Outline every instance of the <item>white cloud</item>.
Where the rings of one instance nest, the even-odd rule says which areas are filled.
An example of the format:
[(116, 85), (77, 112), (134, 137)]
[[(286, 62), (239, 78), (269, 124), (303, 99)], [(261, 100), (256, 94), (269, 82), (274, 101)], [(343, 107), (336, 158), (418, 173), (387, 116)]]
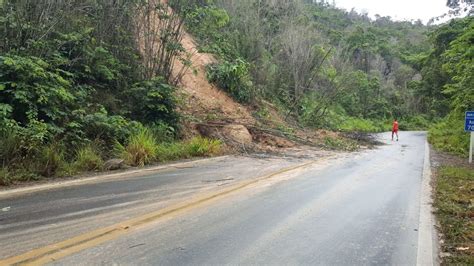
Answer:
[(373, 17), (377, 14), (384, 16), (390, 16), (396, 20), (414, 20), (421, 19), (424, 23), (428, 22), (430, 18), (436, 17), (442, 15), (448, 11), (446, 4), (446, 0), (335, 0), (336, 6), (350, 11), (354, 7), (359, 12), (364, 10), (368, 12), (369, 16)]

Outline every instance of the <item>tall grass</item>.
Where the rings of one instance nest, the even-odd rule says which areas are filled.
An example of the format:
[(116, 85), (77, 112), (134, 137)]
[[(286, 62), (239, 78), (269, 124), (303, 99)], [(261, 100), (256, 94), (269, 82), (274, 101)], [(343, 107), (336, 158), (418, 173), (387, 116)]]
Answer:
[(20, 136), (11, 130), (9, 131), (2, 131), (0, 134), (0, 159), (3, 164), (7, 164), (14, 163), (15, 160), (19, 160), (22, 156), (21, 151), (21, 144), (22, 142)]
[(125, 146), (118, 144), (116, 145), (117, 153), (124, 159), (127, 164), (134, 166), (143, 166), (150, 163), (159, 161), (162, 162), (187, 158), (217, 155), (222, 151), (222, 142), (218, 140), (213, 140), (201, 137), (195, 137), (189, 140), (172, 142), (158, 142), (157, 139), (150, 129), (144, 128), (138, 131), (130, 137)]
[(79, 149), (76, 153), (76, 158), (74, 164), (74, 169), (77, 171), (88, 171), (101, 170), (103, 167), (104, 162), (99, 153), (98, 150), (91, 145), (87, 145)]
[(181, 142), (165, 143), (160, 144), (157, 149), (157, 159), (162, 162), (166, 161), (196, 157), (211, 156), (220, 154), (222, 150), (222, 142), (218, 140), (204, 138), (202, 137), (195, 137), (189, 140)]
[(127, 141), (126, 145), (124, 146), (117, 144), (117, 148), (121, 156), (126, 162), (128, 164), (134, 166), (143, 166), (153, 161), (156, 157), (158, 144), (155, 137), (149, 129), (144, 127), (144, 128), (139, 129), (136, 133), (131, 135)]
[(10, 185), (12, 181), (11, 179), (11, 176), (7, 168), (3, 167), (1, 167), (0, 170), (0, 185), (5, 185), (3, 186)]
[[(104, 161), (99, 148), (93, 144), (86, 145), (75, 151), (66, 152), (65, 145), (55, 142), (42, 146), (37, 144), (35, 150), (25, 150), (22, 140), (11, 134), (0, 139), (0, 143), (5, 145), (0, 151), (0, 165), (4, 165), (0, 170), (0, 185), (9, 185), (16, 181), (23, 181), (36, 180), (42, 177), (49, 177), (71, 175), (85, 171), (99, 171), (103, 169)], [(182, 141), (175, 141), (172, 136), (173, 132), (168, 128), (156, 125), (151, 128), (141, 127), (137, 129), (135, 133), (131, 134), (124, 144), (116, 142), (114, 154), (124, 159), (126, 164), (139, 167), (156, 162), (161, 162), (196, 157), (210, 156), (220, 154), (222, 150), (222, 141), (198, 137)]]
[(222, 144), (223, 143), (219, 140), (203, 138), (204, 137), (196, 137), (189, 140), (190, 141), (184, 143), (185, 146), (189, 155), (193, 157), (196, 156), (204, 156), (215, 155), (221, 152)]
[(37, 173), (43, 176), (47, 177), (51, 177), (56, 175), (62, 168), (66, 167), (66, 162), (64, 156), (64, 149), (59, 145), (61, 144), (53, 143), (42, 149), (37, 157), (36, 164)]

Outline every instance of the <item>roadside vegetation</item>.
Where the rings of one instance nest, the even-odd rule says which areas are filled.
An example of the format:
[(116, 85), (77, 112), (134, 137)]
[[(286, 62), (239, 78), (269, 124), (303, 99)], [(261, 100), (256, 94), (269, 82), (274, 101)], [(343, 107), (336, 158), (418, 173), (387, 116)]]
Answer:
[[(398, 117), (401, 130), (426, 130), (432, 125), (429, 138), (438, 148), (463, 155), (467, 148), (467, 136), (459, 128), (465, 110), (474, 107), (472, 39), (474, 18), (470, 17), (455, 20), (444, 26), (423, 25), (420, 21), (395, 22), (388, 17), (379, 16), (374, 20), (355, 11), (343, 11), (323, 1), (223, 0), (168, 0), (172, 10), (162, 1), (66, 1), (22, 1), (0, 0), (0, 175), (4, 184), (19, 180), (31, 180), (43, 177), (70, 175), (80, 172), (101, 170), (109, 159), (122, 158), (128, 165), (141, 166), (156, 162), (216, 154), (221, 150), (222, 142), (202, 138), (184, 139), (188, 134), (178, 110), (179, 101), (176, 90), (183, 73), (191, 71), (190, 52), (185, 50), (181, 42), (185, 29), (198, 41), (200, 51), (213, 54), (217, 60), (207, 66), (207, 78), (239, 102), (254, 110), (259, 119), (265, 117), (265, 101), (276, 107), (282, 122), (274, 127), (286, 134), (288, 128), (324, 129), (345, 132), (380, 132), (390, 130), (393, 119)], [(325, 147), (351, 149), (353, 145), (343, 139), (324, 139)]]
[[(14, 1), (6, 0), (0, 3), (0, 184), (8, 184), (20, 180), (34, 180), (38, 178), (71, 175), (84, 171), (95, 171), (102, 170), (106, 161), (112, 158), (121, 158), (131, 165), (138, 166), (160, 161), (210, 155), (219, 152), (220, 142), (203, 139), (181, 140), (180, 117), (176, 109), (175, 85), (181, 75), (172, 75), (174, 59), (182, 61), (185, 69), (187, 56), (180, 43), (182, 19), (171, 13), (166, 6), (138, 0), (130, 1)], [(162, 26), (158, 29), (154, 26), (156, 21)], [(118, 147), (123, 147), (120, 153), (116, 152)]]
[(469, 142), (469, 134), (464, 131), (464, 119), (466, 111), (474, 110), (474, 51), (473, 47), (474, 29), (474, 17), (468, 17), (464, 19), (453, 21), (435, 30), (431, 36), (434, 46), (430, 53), (426, 54), (423, 60), (424, 64), (421, 69), (424, 76), (422, 86), (425, 90), (429, 90), (431, 94), (436, 95), (433, 99), (435, 103), (432, 108), (437, 112), (445, 115), (441, 120), (430, 129), (429, 140), (436, 148), (464, 157), (468, 156)]
[(474, 265), (474, 210), (473, 205), (474, 197), (473, 193), (474, 189), (474, 170), (468, 168), (451, 166), (444, 166), (438, 169), (437, 176), (435, 202), (436, 212), (440, 226), (440, 231), (443, 237), (442, 252), (444, 253), (443, 258), (443, 264), (448, 265)]
[(426, 96), (418, 88), (421, 76), (412, 58), (430, 50), (431, 44), (428, 35), (430, 29), (419, 22), (395, 22), (387, 17), (379, 17), (374, 22), (367, 15), (340, 10), (322, 1), (245, 1), (197, 1), (175, 0), (172, 4), (187, 3), (181, 11), (186, 27), (199, 41), (201, 51), (215, 54), (220, 61), (208, 66), (208, 76), (210, 80), (226, 91), (239, 102), (251, 103), (259, 108), (259, 100), (264, 99), (279, 107), (280, 111), (286, 118), (290, 117), (302, 126), (342, 131), (377, 132), (390, 130), (393, 118), (399, 118), (403, 130), (426, 129), (433, 116), (427, 115), (429, 107), (420, 105)]
[(283, 116), (303, 126), (350, 132), (378, 132), (390, 130), (393, 119), (398, 118), (401, 130), (431, 130), (430, 140), (441, 138), (450, 139), (445, 146), (436, 145), (440, 148), (453, 152), (467, 150), (466, 135), (457, 130), (465, 110), (474, 108), (472, 40), (473, 17), (458, 19), (441, 26), (425, 26), (420, 21), (410, 22), (396, 22), (387, 17), (378, 17), (373, 21), (365, 14), (340, 10), (324, 1), (231, 1), (227, 0), (207, 1), (174, 0), (169, 2), (176, 5), (186, 2), (181, 11), (186, 27), (199, 41), (201, 51), (215, 54), (220, 61), (207, 67), (209, 80), (220, 86), (239, 102), (251, 103), (259, 108), (261, 98), (279, 107)]

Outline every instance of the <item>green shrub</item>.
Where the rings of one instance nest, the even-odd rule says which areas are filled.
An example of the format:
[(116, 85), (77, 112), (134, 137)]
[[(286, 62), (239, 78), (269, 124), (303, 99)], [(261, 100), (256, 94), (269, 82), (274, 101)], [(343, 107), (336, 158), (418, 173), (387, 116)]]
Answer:
[(207, 66), (207, 77), (210, 82), (214, 83), (222, 89), (226, 91), (233, 97), (238, 101), (242, 103), (249, 103), (252, 97), (252, 82), (249, 73), (249, 64), (241, 59), (237, 59), (233, 62), (225, 61), (219, 64), (212, 64)]
[(189, 158), (189, 155), (186, 153), (185, 146), (182, 142), (174, 142), (170, 143), (162, 143), (158, 145), (157, 150), (157, 160), (161, 161), (162, 162), (174, 160), (181, 159)]
[(101, 170), (103, 166), (104, 162), (100, 155), (100, 154), (92, 145), (88, 145), (84, 147), (79, 149), (76, 154), (76, 158), (74, 164), (74, 168), (79, 171), (88, 171)]
[(2, 167), (1, 169), (0, 167), (0, 186), (4, 186), (9, 185), (12, 183), (12, 178), (7, 168)]
[(204, 138), (202, 137), (196, 137), (189, 140), (186, 144), (186, 146), (190, 156), (208, 156), (218, 154), (221, 150), (222, 143), (220, 140)]
[(131, 117), (132, 119), (146, 123), (160, 123), (170, 125), (176, 125), (179, 120), (179, 116), (175, 109), (176, 109), (176, 98), (174, 94), (175, 89), (173, 86), (166, 84), (164, 78), (153, 78), (155, 79), (140, 82), (134, 85), (131, 89), (127, 91), (128, 103), (129, 105), (128, 109), (131, 110)]
[(458, 155), (464, 157), (468, 156), (469, 144), (469, 134), (464, 131), (464, 118), (463, 114), (455, 114), (453, 113), (448, 116), (439, 122), (435, 124), (429, 129), (428, 138), (429, 142), (437, 149)]
[(43, 148), (35, 159), (36, 165), (36, 169), (37, 173), (41, 175), (46, 177), (50, 177), (54, 176), (59, 173), (61, 169), (65, 167), (66, 163), (64, 156), (64, 150), (58, 143), (53, 143)]
[(173, 142), (175, 138), (177, 133), (175, 128), (164, 123), (154, 123), (147, 126), (150, 131), (151, 131), (158, 143), (167, 142)]
[(170, 143), (162, 143), (158, 145), (157, 150), (157, 156), (156, 156), (159, 161), (165, 161), (197, 157), (218, 155), (222, 149), (222, 142), (218, 140), (204, 138), (202, 137), (195, 137), (187, 141)]
[(400, 130), (413, 130), (411, 131), (418, 130), (427, 130), (429, 127), (431, 123), (425, 116), (420, 115), (416, 115), (416, 116), (404, 118), (405, 119), (400, 119), (399, 124), (400, 122), (400, 127), (399, 125)]
[(143, 166), (152, 162), (156, 158), (158, 145), (156, 140), (154, 136), (151, 131), (147, 128), (142, 128), (135, 133), (130, 136), (125, 146), (118, 144), (117, 147), (120, 152), (123, 159), (129, 164), (133, 166)]
[(385, 131), (390, 130), (390, 125), (386, 124), (382, 121), (376, 121), (365, 119), (349, 117), (346, 117), (341, 123), (338, 129), (341, 131), (348, 132), (363, 132), (368, 133), (377, 132), (381, 132)]
[(7, 164), (14, 163), (15, 160), (22, 158), (22, 141), (20, 135), (15, 132), (13, 129), (8, 129), (0, 133), (0, 158), (3, 164)]

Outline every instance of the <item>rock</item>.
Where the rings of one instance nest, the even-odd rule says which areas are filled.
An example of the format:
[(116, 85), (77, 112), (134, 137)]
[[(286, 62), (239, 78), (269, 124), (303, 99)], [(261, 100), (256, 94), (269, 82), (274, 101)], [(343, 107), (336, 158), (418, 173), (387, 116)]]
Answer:
[(110, 159), (104, 163), (104, 169), (107, 170), (116, 170), (121, 169), (125, 167), (127, 167), (126, 166), (123, 159)]
[(252, 136), (246, 127), (242, 125), (231, 124), (229, 125), (225, 125), (222, 129), (222, 134), (227, 138), (231, 140), (241, 144), (248, 145), (252, 143)]

